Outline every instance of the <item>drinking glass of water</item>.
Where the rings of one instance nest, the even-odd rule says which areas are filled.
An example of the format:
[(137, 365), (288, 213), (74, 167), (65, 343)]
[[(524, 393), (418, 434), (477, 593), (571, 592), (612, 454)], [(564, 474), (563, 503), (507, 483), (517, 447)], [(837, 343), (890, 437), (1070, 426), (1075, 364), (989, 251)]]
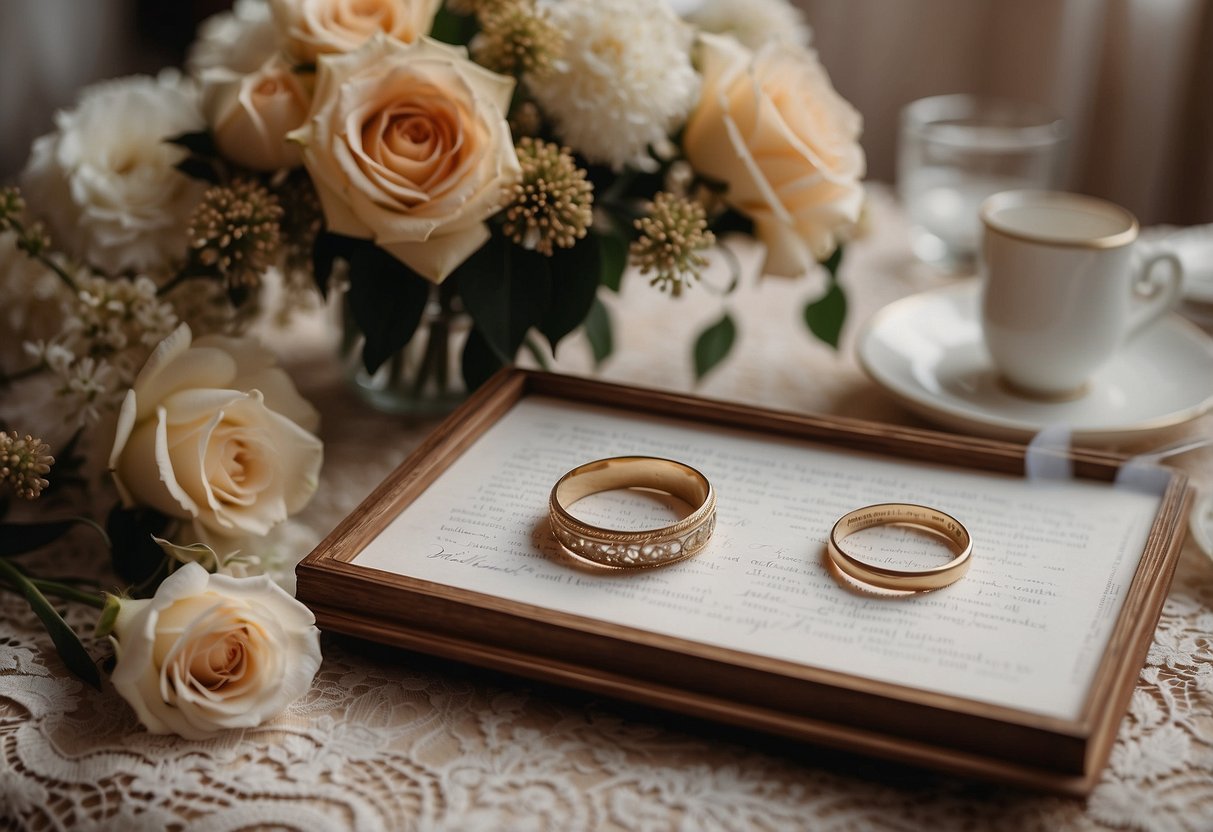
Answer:
[(981, 236), (978, 206), (995, 192), (1029, 188), (1052, 189), (1059, 187), (1065, 134), (1063, 122), (1043, 107), (1027, 103), (962, 94), (924, 98), (911, 103), (902, 111), (898, 165), (898, 191), (910, 219), (913, 251), (921, 260), (950, 272), (974, 270)]

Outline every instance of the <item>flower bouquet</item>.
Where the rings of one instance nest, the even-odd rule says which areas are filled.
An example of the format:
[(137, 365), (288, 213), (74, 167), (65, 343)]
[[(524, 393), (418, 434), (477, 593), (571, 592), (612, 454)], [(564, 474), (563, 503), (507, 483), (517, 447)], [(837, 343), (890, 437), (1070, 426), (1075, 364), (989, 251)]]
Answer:
[[(0, 445), (0, 587), (23, 594), (48, 628), (69, 669), (97, 684), (97, 663), (48, 596), (100, 608), (99, 632), (117, 638), (113, 684), (149, 729), (191, 736), (265, 720), (306, 689), (320, 661), (313, 619), (290, 595), (294, 564), (309, 546), (291, 537), (291, 521), (316, 490), (323, 454), (316, 411), (247, 330), (281, 320), (331, 294), (344, 306), (349, 347), (367, 375), (384, 372), (413, 391), (442, 395), (458, 376), (474, 387), (526, 349), (541, 365), (567, 335), (583, 326), (597, 361), (610, 354), (610, 320), (598, 290), (618, 291), (629, 263), (652, 286), (677, 297), (696, 286), (713, 250), (727, 254), (725, 233), (750, 233), (766, 246), (764, 273), (797, 277), (824, 263), (827, 289), (803, 311), (810, 332), (835, 345), (847, 310), (836, 276), (842, 245), (863, 208), (860, 117), (831, 87), (794, 9), (783, 0), (707, 0), (685, 19), (655, 0), (238, 0), (233, 10), (204, 22), (182, 72), (113, 80), (88, 88), (33, 147), (19, 187), (0, 191), (0, 284), (7, 290), (0, 344), (1, 427), (36, 419), (58, 438), (58, 463), (39, 437), (5, 432)], [(115, 580), (109, 587), (35, 574), (26, 557), (83, 525), (110, 549)], [(697, 374), (706, 374), (729, 353), (736, 326), (726, 312), (693, 345)], [(104, 528), (87, 517), (89, 507), (117, 491)], [(6, 496), (39, 501), (23, 516)], [(60, 427), (51, 427), (51, 410), (69, 414)]]

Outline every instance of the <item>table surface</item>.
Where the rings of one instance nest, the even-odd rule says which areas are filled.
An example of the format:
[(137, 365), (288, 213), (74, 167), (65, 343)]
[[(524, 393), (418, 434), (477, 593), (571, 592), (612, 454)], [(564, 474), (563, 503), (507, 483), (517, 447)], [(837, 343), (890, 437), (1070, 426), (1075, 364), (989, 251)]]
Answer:
[[(0, 823), (35, 828), (190, 829), (301, 828), (510, 830), (651, 829), (1082, 829), (1086, 828), (1213, 829), (1213, 563), (1189, 541), (1104, 779), (1087, 801), (1047, 796), (899, 767), (759, 736), (328, 634), (323, 637), (324, 663), (310, 692), (273, 723), (196, 742), (146, 733), (110, 686), (96, 692), (68, 676), (28, 608), (8, 594), (0, 596)], [(616, 353), (599, 372), (600, 377), (758, 404), (925, 426), (864, 377), (854, 358), (854, 336), (873, 311), (899, 297), (950, 282), (910, 259), (904, 217), (884, 191), (875, 189), (868, 235), (850, 245), (841, 273), (852, 307), (838, 352), (810, 338), (798, 317), (805, 302), (822, 290), (821, 274), (795, 281), (756, 277), (756, 250), (743, 246), (744, 281), (731, 296), (701, 285), (677, 300), (658, 293), (632, 274), (621, 295), (606, 298), (616, 323)], [(299, 519), (316, 534), (326, 533), (423, 439), (436, 423), (378, 414), (349, 391), (319, 320), (306, 320), (287, 331), (269, 333), (303, 392), (322, 410), (326, 463), (317, 496)], [(735, 354), (700, 386), (693, 383), (690, 343), (726, 307), (739, 323)], [(104, 573), (94, 554), (63, 545), (45, 554), (51, 570)], [(1190, 435), (1213, 436), (1212, 416), (1122, 447), (1134, 453)], [(588, 344), (577, 334), (561, 346), (557, 370), (592, 373)], [(1198, 482), (1213, 486), (1213, 454), (1206, 448), (1180, 460)], [(713, 272), (706, 283), (719, 285), (723, 272)], [(70, 619), (85, 632), (88, 616)]]

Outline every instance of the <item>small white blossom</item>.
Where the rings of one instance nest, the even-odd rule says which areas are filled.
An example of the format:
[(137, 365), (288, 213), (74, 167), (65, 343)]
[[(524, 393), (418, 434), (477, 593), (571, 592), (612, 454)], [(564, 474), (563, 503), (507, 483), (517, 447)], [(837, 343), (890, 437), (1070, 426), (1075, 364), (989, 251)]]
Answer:
[(177, 317), (171, 306), (157, 298), (155, 283), (145, 277), (108, 279), (82, 274), (77, 277), (78, 292), (63, 303), (61, 332), (49, 341), (32, 341), (25, 344), (26, 352), (47, 367), (59, 380), (56, 392), (68, 402), (67, 413), (82, 424), (98, 419), (102, 413), (115, 407), (154, 347), (177, 327)]
[(0, 309), (0, 331), (4, 331), (4, 337), (0, 339), (0, 370), (8, 372), (19, 370), (23, 361), (19, 348), (23, 341), (50, 337), (61, 327), (61, 297), (69, 291), (50, 268), (28, 256), (17, 248), (17, 234), (11, 230), (0, 233), (0, 296), (4, 299)]
[(606, 163), (617, 169), (629, 164), (645, 169), (656, 167), (649, 148), (660, 152), (670, 144), (668, 136), (682, 124), (698, 97), (699, 78), (690, 61), (693, 29), (678, 18), (665, 4), (641, 0), (568, 0), (544, 6), (554, 26), (565, 35), (564, 48), (549, 70), (526, 80), (541, 107), (554, 121), (558, 137), (593, 163)]
[(122, 375), (107, 360), (83, 357), (61, 368), (62, 372), (57, 373), (61, 382), (56, 392), (70, 403), (67, 409), (67, 418), (82, 426), (90, 422), (99, 421), (103, 412), (115, 409), (120, 402), (125, 390), (125, 386)]

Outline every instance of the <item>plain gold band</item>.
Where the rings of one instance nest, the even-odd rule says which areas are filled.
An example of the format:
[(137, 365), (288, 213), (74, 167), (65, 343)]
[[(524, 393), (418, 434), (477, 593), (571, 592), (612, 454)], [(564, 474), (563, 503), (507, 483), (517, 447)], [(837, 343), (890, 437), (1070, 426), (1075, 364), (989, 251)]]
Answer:
[[(856, 580), (882, 589), (898, 591), (921, 591), (938, 589), (956, 582), (970, 569), (973, 545), (971, 535), (962, 523), (944, 512), (922, 505), (903, 503), (886, 503), (867, 506), (847, 513), (838, 520), (830, 532), (827, 548), (830, 559), (843, 573)], [(845, 552), (839, 544), (848, 536), (860, 530), (881, 525), (911, 526), (937, 534), (951, 543), (955, 556), (948, 563), (926, 569), (906, 570), (867, 563)]]
[[(655, 457), (629, 456), (598, 460), (572, 469), (555, 484), (549, 500), (549, 513), (553, 534), (562, 547), (572, 555), (602, 566), (629, 569), (661, 566), (693, 556), (705, 547), (714, 529), (716, 512), (716, 496), (705, 475), (683, 463)], [(695, 507), (689, 515), (676, 523), (660, 528), (635, 531), (626, 531), (593, 526), (572, 516), (566, 508), (584, 497), (599, 492), (630, 488), (650, 489), (675, 496)]]

